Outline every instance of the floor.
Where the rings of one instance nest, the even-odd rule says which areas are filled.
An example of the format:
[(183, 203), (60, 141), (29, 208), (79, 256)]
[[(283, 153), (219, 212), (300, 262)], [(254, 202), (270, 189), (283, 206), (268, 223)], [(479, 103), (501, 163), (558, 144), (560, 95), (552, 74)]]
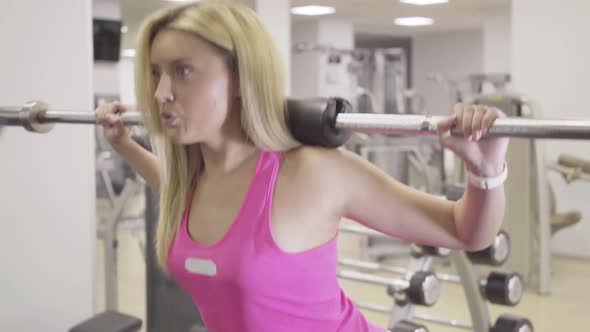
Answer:
[[(571, 331), (590, 331), (590, 309), (585, 305), (590, 305), (590, 261), (578, 260), (559, 257), (553, 259), (553, 269), (552, 296), (540, 296), (531, 290), (527, 290), (520, 304), (515, 307), (506, 307), (490, 304), (490, 312), (493, 320), (500, 314), (507, 313), (527, 317), (534, 323), (535, 331), (542, 332)], [(119, 235), (118, 277), (119, 305), (120, 311), (145, 319), (145, 266), (140, 244), (144, 239), (143, 234), (133, 234), (122, 230)], [(434, 306), (427, 309), (419, 308), (417, 312), (469, 322), (469, 315), (462, 289), (459, 285), (444, 283), (442, 288), (440, 301)], [(356, 282), (341, 280), (341, 285), (351, 299), (389, 307), (393, 301), (386, 293), (384, 287), (362, 284)], [(360, 254), (360, 241), (357, 236), (350, 234), (341, 234), (339, 244), (340, 257), (358, 258)], [(100, 312), (104, 308), (103, 245), (100, 240), (97, 244), (98, 255), (97, 280), (97, 308)], [(388, 319), (387, 315), (369, 312), (364, 312), (368, 320), (380, 326), (386, 326)], [(425, 324), (430, 330), (435, 332), (458, 331), (457, 329), (430, 324)], [(446, 267), (439, 267), (436, 272), (445, 272)]]

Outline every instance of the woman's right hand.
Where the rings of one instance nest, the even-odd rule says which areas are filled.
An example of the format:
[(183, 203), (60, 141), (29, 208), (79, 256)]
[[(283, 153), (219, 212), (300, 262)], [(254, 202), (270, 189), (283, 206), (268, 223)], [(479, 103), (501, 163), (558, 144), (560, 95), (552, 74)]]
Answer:
[(116, 145), (130, 137), (130, 128), (124, 124), (120, 115), (123, 113), (128, 111), (130, 109), (125, 105), (117, 102), (100, 105), (96, 110), (96, 123), (103, 126), (105, 136), (111, 145)]

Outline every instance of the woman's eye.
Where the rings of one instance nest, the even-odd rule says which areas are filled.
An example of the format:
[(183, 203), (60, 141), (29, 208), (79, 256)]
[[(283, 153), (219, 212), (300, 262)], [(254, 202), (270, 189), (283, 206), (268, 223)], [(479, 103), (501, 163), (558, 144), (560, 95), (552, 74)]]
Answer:
[(180, 65), (176, 67), (176, 74), (181, 77), (186, 77), (190, 74), (191, 70), (192, 69), (188, 66), (184, 65)]
[(158, 82), (160, 78), (160, 75), (159, 71), (155, 70), (152, 70), (152, 75), (155, 81)]

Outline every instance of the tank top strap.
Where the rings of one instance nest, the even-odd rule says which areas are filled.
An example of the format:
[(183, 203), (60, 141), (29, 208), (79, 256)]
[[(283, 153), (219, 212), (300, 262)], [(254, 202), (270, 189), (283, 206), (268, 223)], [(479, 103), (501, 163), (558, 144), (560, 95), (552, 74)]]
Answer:
[[(246, 228), (237, 233), (244, 233), (247, 229), (258, 228), (262, 226), (261, 222), (266, 219), (270, 212), (270, 204), (280, 164), (281, 156), (281, 152), (262, 150), (259, 155), (255, 171), (252, 177), (245, 197), (244, 198), (236, 219), (231, 227), (234, 228)], [(182, 218), (181, 227), (186, 227), (188, 216), (195, 191), (196, 181), (196, 177), (191, 183), (191, 188)]]
[(270, 208), (269, 204), (280, 165), (281, 153), (274, 151), (263, 150), (260, 154), (256, 169), (251, 181), (248, 191), (243, 203), (242, 210), (238, 217), (247, 219), (243, 221), (251, 225), (249, 227), (253, 226), (257, 228), (267, 215), (267, 212)]
[(270, 210), (270, 206), (275, 187), (280, 166), (282, 158), (282, 153), (275, 151), (266, 151), (264, 161), (262, 166), (266, 168), (267, 175), (266, 173), (264, 177), (266, 181), (266, 191), (264, 196), (266, 208)]

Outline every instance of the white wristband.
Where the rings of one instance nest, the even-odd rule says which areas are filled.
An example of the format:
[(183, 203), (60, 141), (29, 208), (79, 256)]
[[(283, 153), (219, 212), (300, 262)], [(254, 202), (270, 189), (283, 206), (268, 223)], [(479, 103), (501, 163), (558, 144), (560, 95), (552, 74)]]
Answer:
[(501, 174), (495, 177), (481, 177), (474, 174), (468, 171), (468, 182), (477, 187), (485, 190), (489, 190), (497, 187), (503, 184), (507, 178), (508, 174), (507, 164), (508, 163), (504, 162), (503, 170)]

